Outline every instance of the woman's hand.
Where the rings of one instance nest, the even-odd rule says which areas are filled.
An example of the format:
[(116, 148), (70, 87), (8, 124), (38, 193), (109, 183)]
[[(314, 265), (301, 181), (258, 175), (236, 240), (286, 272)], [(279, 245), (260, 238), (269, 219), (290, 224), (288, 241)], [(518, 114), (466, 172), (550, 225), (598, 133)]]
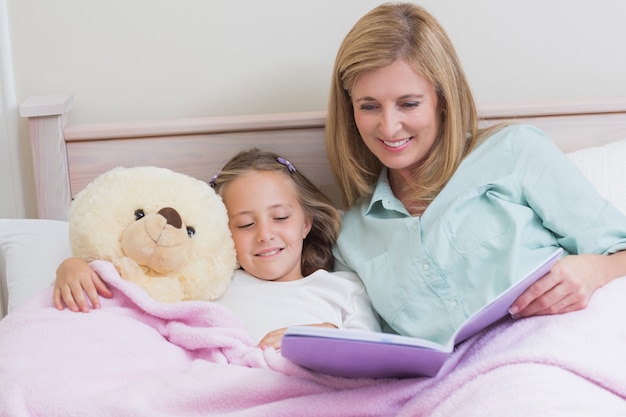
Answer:
[[(287, 328), (282, 328), (270, 332), (259, 342), (258, 347), (264, 349), (269, 348), (273, 348), (277, 350), (280, 350), (282, 338), (286, 332)], [(321, 323), (319, 324), (311, 324), (307, 326), (323, 327), (334, 328), (338, 327), (329, 323)]]
[(56, 276), (53, 299), (55, 307), (59, 310), (63, 310), (65, 306), (72, 311), (76, 312), (80, 311), (85, 312), (89, 312), (89, 306), (84, 294), (86, 294), (93, 308), (100, 308), (99, 294), (106, 298), (111, 298), (112, 294), (104, 282), (90, 266), (87, 262), (79, 258), (68, 258), (61, 263), (57, 269)]
[(544, 315), (565, 313), (582, 309), (587, 306), (590, 298), (596, 290), (612, 280), (626, 274), (626, 250), (610, 255), (596, 255), (592, 254), (570, 255), (563, 258), (554, 265), (551, 271), (526, 290), (511, 306), (510, 313), (515, 318), (527, 317), (537, 315)]

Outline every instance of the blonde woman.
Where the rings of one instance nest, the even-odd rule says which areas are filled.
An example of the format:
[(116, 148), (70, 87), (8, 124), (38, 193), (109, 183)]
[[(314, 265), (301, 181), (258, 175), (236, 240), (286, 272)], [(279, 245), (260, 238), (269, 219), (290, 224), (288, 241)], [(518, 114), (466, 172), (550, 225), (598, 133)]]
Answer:
[(571, 312), (585, 307), (594, 290), (626, 272), (626, 216), (601, 198), (580, 173), (542, 132), (530, 126), (510, 125), (479, 129), (475, 103), (455, 50), (443, 28), (425, 9), (410, 3), (388, 3), (375, 8), (356, 23), (339, 48), (332, 77), (326, 137), (327, 155), (348, 209), (335, 249), (335, 269), (355, 271), (363, 279), (374, 306), (393, 332), (445, 342), (464, 320), (542, 261), (559, 246), (569, 255), (562, 258), (545, 277), (529, 288), (510, 308), (514, 317)]

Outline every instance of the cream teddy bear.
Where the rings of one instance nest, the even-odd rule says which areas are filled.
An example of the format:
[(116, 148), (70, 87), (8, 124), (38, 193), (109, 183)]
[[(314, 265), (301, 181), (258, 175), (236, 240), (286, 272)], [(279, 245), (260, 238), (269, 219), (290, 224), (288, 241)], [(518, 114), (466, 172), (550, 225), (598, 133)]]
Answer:
[(70, 210), (70, 242), (73, 255), (89, 261), (101, 259), (113, 262), (121, 277), (142, 287), (157, 301), (171, 303), (186, 300), (214, 300), (223, 294), (229, 284), (233, 271), (237, 268), (236, 253), (229, 229), (226, 209), (221, 199), (208, 184), (192, 177), (163, 168), (152, 167), (118, 168), (103, 173), (76, 195)]

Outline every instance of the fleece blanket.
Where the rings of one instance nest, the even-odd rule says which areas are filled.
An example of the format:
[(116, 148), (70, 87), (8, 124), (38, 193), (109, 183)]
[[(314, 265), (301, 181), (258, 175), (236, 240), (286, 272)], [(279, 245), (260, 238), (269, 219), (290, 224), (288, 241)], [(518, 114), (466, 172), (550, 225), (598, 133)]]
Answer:
[(0, 321), (0, 416), (144, 416), (148, 417), (215, 416), (444, 416), (448, 417), (495, 416), (626, 416), (626, 278), (621, 278), (598, 290), (587, 309), (570, 314), (503, 321), (460, 344), (437, 377), (377, 380), (339, 378), (314, 373), (290, 363), (273, 349), (259, 350), (237, 319), (227, 310), (211, 302), (185, 302), (172, 305), (157, 303), (138, 287), (119, 278), (111, 264), (97, 261), (94, 266), (114, 291), (113, 299), (102, 299), (102, 308), (88, 313), (57, 311), (52, 305), (52, 291), (46, 291)]

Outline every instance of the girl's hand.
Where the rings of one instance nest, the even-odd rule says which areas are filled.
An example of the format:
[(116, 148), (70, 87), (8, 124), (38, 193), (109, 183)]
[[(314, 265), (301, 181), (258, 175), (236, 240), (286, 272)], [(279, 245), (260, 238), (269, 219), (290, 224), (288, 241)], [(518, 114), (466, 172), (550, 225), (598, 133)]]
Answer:
[(93, 308), (100, 308), (99, 294), (106, 298), (111, 298), (112, 294), (104, 282), (90, 266), (87, 262), (79, 258), (68, 258), (61, 263), (56, 272), (56, 276), (53, 299), (55, 307), (59, 310), (63, 310), (65, 306), (72, 311), (76, 312), (80, 311), (85, 312), (89, 312), (89, 306), (85, 297), (85, 292)]
[(587, 306), (590, 298), (595, 291), (613, 279), (626, 274), (626, 252), (622, 251), (612, 255), (596, 255), (592, 254), (570, 255), (563, 258), (554, 265), (551, 271), (526, 290), (511, 306), (510, 313), (515, 318), (519, 318), (540, 315), (559, 314), (583, 309)]
[[(280, 350), (282, 338), (286, 332), (287, 328), (282, 328), (270, 332), (260, 341), (258, 346), (262, 349), (273, 348), (277, 350)], [(336, 328), (338, 327), (329, 323), (321, 323), (319, 324), (311, 324), (307, 326), (310, 326)]]

